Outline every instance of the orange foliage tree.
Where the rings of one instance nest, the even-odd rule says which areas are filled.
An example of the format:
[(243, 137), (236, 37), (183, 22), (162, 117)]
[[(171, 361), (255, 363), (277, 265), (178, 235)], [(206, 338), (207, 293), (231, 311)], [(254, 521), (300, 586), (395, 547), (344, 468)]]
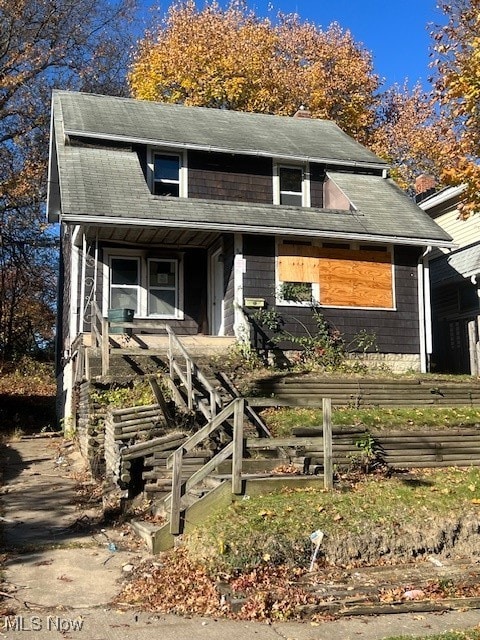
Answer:
[(438, 111), (436, 102), (431, 92), (427, 92), (418, 84), (410, 90), (405, 82), (404, 86), (395, 85), (383, 92), (376, 112), (376, 123), (370, 139), (370, 148), (390, 163), (392, 176), (403, 189), (413, 194), (416, 177), (421, 174), (430, 174), (440, 183), (442, 177), (445, 149), (453, 140), (451, 129), (446, 124), (442, 114)]
[(434, 50), (435, 88), (445, 119), (450, 122), (451, 138), (445, 148), (443, 178), (445, 182), (456, 185), (465, 184), (464, 201), (460, 207), (462, 216), (467, 217), (471, 212), (480, 212), (480, 14), (480, 0), (442, 0), (439, 4), (447, 19), (446, 24), (438, 28), (434, 34)]
[(297, 16), (280, 15), (274, 24), (268, 18), (260, 19), (242, 2), (233, 2), (224, 10), (215, 0), (199, 11), (194, 0), (186, 0), (172, 5), (158, 26), (139, 42), (130, 70), (129, 81), (132, 94), (135, 98), (246, 111), (293, 115), (302, 104), (308, 106), (313, 117), (332, 118), (348, 133), (363, 140), (374, 121), (375, 93), (379, 86), (379, 77), (373, 72), (372, 55), (354, 41), (352, 35), (335, 24), (324, 30), (309, 22), (301, 22)]

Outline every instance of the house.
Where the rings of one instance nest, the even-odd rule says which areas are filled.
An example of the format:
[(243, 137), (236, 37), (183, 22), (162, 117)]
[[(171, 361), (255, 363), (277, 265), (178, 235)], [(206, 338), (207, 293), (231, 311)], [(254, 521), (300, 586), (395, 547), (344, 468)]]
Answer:
[(446, 248), (433, 250), (430, 257), (431, 296), (432, 304), (433, 336), (432, 369), (441, 372), (478, 375), (480, 371), (479, 332), (480, 304), (480, 218), (475, 214), (464, 220), (459, 217), (458, 207), (464, 189), (461, 185), (438, 190), (429, 188), (424, 198), (425, 193), (422, 189), (417, 197), (420, 207), (432, 217), (453, 239), (455, 248), (449, 252)]
[(325, 318), (348, 338), (362, 329), (375, 334), (379, 353), (393, 369), (426, 370), (430, 341), (427, 255), (431, 247), (450, 247), (451, 238), (388, 178), (388, 165), (339, 129), (333, 122), (308, 118), (308, 112), (300, 111), (297, 118), (254, 114), (61, 91), (53, 93), (47, 220), (61, 223), (61, 261), (58, 332), (60, 379), (67, 416), (70, 410), (77, 347), (87, 345), (93, 311), (97, 306), (105, 319), (112, 308), (134, 309), (136, 330), (146, 337), (154, 335), (167, 322), (178, 335), (232, 336), (240, 340), (249, 340), (249, 326), (245, 313), (245, 303), (282, 310), (292, 333), (314, 328), (310, 305), (289, 293), (294, 286), (308, 292), (318, 303)]

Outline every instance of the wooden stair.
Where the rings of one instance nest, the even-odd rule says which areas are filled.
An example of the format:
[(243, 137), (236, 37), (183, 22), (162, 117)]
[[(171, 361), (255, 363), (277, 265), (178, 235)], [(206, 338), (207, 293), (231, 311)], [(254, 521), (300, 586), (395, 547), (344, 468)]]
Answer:
[[(321, 475), (311, 476), (279, 475), (262, 477), (256, 474), (251, 476), (247, 475), (242, 479), (242, 491), (240, 495), (232, 494), (230, 479), (230, 475), (224, 478), (217, 486), (206, 493), (186, 508), (182, 513), (183, 527), (183, 533), (188, 533), (208, 518), (213, 511), (224, 510), (237, 500), (241, 499), (245, 496), (253, 497), (281, 490), (283, 488), (316, 488), (323, 487), (323, 479)], [(132, 521), (131, 525), (134, 530), (145, 542), (150, 553), (156, 554), (174, 547), (176, 542), (177, 536), (170, 534), (170, 522), (160, 525), (150, 522)]]

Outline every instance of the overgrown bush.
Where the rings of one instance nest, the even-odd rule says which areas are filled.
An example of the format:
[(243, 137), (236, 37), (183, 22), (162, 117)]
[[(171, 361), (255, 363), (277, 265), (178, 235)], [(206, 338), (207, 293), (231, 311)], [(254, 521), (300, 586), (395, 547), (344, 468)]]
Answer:
[[(329, 323), (315, 305), (310, 299), (312, 317), (315, 327), (314, 333), (297, 317), (288, 315), (288, 319), (301, 326), (302, 330), (301, 335), (297, 335), (286, 329), (286, 318), (275, 309), (260, 309), (251, 315), (251, 319), (263, 329), (271, 333), (271, 342), (275, 345), (286, 344), (293, 345), (293, 350), (297, 349), (297, 355), (290, 358), (291, 364), (326, 370), (336, 370), (346, 367), (346, 360), (350, 352), (365, 353), (372, 350), (376, 350), (376, 336), (363, 329), (356, 333), (350, 342), (346, 342), (343, 334), (335, 327)], [(302, 299), (295, 297), (296, 301)]]

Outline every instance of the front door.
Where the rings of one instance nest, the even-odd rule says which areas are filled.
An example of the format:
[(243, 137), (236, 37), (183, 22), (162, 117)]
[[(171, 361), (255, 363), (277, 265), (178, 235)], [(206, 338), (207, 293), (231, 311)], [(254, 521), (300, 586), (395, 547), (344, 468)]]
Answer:
[(222, 249), (218, 249), (210, 256), (210, 335), (224, 335), (224, 266)]

